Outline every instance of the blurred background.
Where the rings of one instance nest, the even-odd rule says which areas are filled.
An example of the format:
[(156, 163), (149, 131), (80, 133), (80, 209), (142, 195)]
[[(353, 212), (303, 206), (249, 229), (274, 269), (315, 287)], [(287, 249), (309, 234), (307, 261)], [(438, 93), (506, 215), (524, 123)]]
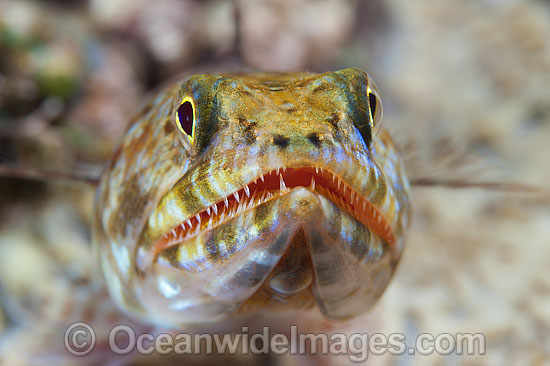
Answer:
[[(133, 115), (140, 111), (146, 94), (174, 75), (199, 67), (324, 71), (347, 67), (362, 67), (374, 78), (383, 96), (384, 122), (400, 143), (412, 176), (457, 177), (474, 181), (482, 175), (494, 180), (528, 183), (543, 188), (539, 193), (496, 192), (476, 189), (414, 188), (415, 213), (406, 251), (391, 286), (372, 312), (352, 323), (356, 332), (404, 333), (411, 340), (421, 333), (484, 333), (487, 339), (486, 356), (370, 356), (369, 364), (396, 365), (548, 364), (550, 356), (550, 199), (550, 4), (543, 0), (472, 0), (450, 1), (420, 0), (275, 0), (198, 1), (184, 0), (123, 0), (53, 1), (0, 0), (0, 162), (43, 169), (98, 174)], [(54, 364), (71, 364), (58, 341), (47, 334), (72, 322), (70, 307), (84, 307), (99, 290), (100, 279), (90, 249), (90, 225), (94, 190), (83, 183), (48, 183), (0, 176), (0, 364), (25, 364), (18, 351), (39, 354), (43, 361), (61, 347)], [(461, 169), (462, 159), (444, 159), (451, 145), (476, 157), (476, 169)]]

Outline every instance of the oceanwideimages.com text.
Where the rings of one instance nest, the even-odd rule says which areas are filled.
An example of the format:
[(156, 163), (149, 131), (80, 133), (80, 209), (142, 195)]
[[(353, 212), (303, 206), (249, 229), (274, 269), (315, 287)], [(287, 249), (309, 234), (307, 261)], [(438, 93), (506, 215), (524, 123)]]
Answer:
[[(249, 327), (242, 327), (239, 333), (137, 333), (129, 325), (117, 325), (110, 330), (108, 337), (108, 346), (111, 352), (118, 355), (125, 355), (135, 352), (144, 355), (155, 353), (160, 354), (202, 355), (223, 354), (306, 354), (347, 355), (351, 362), (365, 362), (370, 355), (383, 355), (387, 353), (394, 355), (416, 354), (425, 355), (435, 354), (446, 355), (482, 355), (486, 353), (486, 339), (482, 333), (459, 333), (455, 334), (443, 333), (438, 334), (422, 333), (411, 341), (402, 333), (383, 334), (379, 333), (301, 333), (296, 325), (290, 326), (288, 332), (271, 334), (270, 327), (264, 326), (261, 333), (249, 333)], [(88, 323), (78, 322), (70, 325), (65, 332), (65, 346), (68, 352), (76, 356), (85, 356), (92, 352), (96, 344), (96, 335), (94, 330)]]

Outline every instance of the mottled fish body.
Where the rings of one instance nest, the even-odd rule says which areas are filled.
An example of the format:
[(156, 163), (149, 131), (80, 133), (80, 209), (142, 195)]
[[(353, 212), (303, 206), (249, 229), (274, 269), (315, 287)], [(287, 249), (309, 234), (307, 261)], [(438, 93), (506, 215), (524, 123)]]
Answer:
[(329, 319), (347, 319), (365, 312), (375, 303), (388, 285), (402, 252), (411, 212), (410, 191), (401, 160), (389, 134), (382, 126), (382, 106), (377, 88), (366, 73), (356, 68), (324, 73), (195, 75), (162, 90), (130, 127), (105, 170), (97, 192), (93, 234), (110, 294), (124, 311), (147, 322), (179, 327), (187, 324), (211, 322), (264, 310), (317, 308)]

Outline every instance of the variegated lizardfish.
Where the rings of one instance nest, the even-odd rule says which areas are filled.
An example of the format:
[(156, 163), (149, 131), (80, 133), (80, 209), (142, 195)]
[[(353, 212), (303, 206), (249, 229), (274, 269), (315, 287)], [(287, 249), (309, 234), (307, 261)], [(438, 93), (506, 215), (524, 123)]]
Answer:
[(132, 124), (106, 167), (97, 191), (93, 235), (110, 293), (122, 310), (144, 321), (176, 327), (194, 323), (207, 323), (254, 312), (317, 308), (328, 319), (348, 319), (363, 313), (375, 303), (388, 285), (402, 252), (411, 214), (410, 189), (401, 160), (389, 134), (382, 126), (382, 104), (378, 90), (368, 74), (356, 68), (324, 73), (263, 73), (195, 75), (165, 88), (145, 107)]

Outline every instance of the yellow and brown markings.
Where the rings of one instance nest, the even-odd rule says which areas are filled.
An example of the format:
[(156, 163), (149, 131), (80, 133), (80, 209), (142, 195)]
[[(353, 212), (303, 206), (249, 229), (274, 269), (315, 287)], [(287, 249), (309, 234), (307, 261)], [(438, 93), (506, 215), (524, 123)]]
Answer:
[(104, 174), (97, 196), (95, 237), (110, 290), (124, 310), (147, 320), (172, 325), (210, 321), (235, 314), (277, 306), (301, 307), (315, 303), (328, 318), (348, 318), (366, 311), (384, 291), (400, 257), (410, 215), (409, 187), (401, 163), (390, 136), (381, 126), (382, 111), (378, 91), (366, 73), (354, 68), (322, 74), (303, 73), (271, 74), (196, 75), (162, 91), (130, 128)]

